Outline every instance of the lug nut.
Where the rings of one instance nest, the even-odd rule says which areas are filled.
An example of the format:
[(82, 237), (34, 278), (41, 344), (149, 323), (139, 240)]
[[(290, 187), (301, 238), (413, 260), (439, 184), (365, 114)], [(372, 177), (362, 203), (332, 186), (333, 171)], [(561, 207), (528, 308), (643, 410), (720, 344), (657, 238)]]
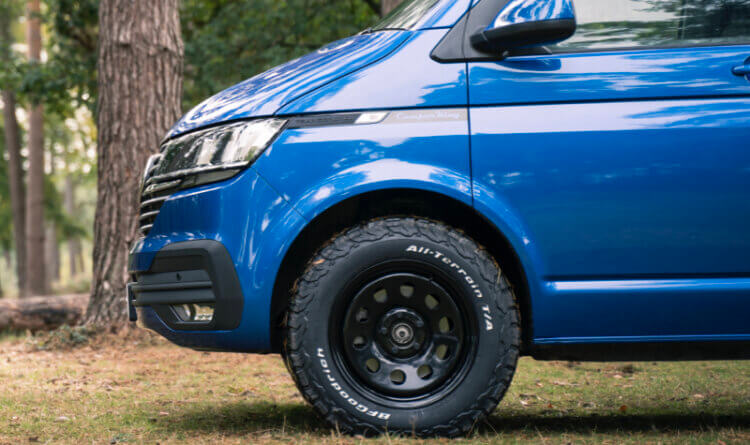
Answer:
[(396, 353), (398, 352), (398, 348), (394, 346), (391, 348), (391, 352), (395, 354)]
[(384, 327), (381, 327), (379, 331), (381, 335), (386, 335), (388, 331), (387, 332), (387, 328), (383, 326)]

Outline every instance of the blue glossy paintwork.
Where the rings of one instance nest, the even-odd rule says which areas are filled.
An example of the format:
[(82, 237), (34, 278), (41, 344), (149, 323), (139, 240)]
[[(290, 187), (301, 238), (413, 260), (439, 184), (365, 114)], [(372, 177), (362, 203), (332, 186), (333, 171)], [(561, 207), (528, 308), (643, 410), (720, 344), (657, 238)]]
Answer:
[(471, 181), (468, 142), (468, 128), (465, 109), (394, 111), (382, 124), (356, 125), (288, 130), (256, 161), (255, 168), (293, 206), (307, 219), (311, 219), (341, 200), (373, 190), (392, 188), (408, 188), (435, 191), (471, 205)]
[(619, 52), (563, 54), (551, 56), (537, 56), (515, 57), (499, 62), (475, 62), (469, 64), (470, 90), (469, 97), (471, 105), (549, 102), (575, 102), (599, 100), (615, 100), (750, 94), (750, 84), (743, 78), (732, 74), (732, 68), (745, 60), (750, 52), (750, 46), (731, 46), (731, 47), (626, 51)]
[(571, 0), (511, 0), (506, 5), (499, 13), (497, 17), (488, 25), (487, 30), (501, 28), (506, 26), (534, 22), (553, 20), (574, 19), (575, 17)]
[[(187, 240), (208, 239), (219, 241), (224, 245), (233, 260), (245, 299), (241, 324), (236, 330), (218, 332), (208, 335), (204, 332), (172, 332), (168, 338), (186, 345), (241, 351), (267, 351), (270, 347), (270, 327), (269, 320), (271, 296), (275, 275), (285, 252), (293, 239), (289, 237), (289, 233), (297, 233), (305, 226), (305, 220), (261, 178), (251, 168), (235, 178), (219, 183), (177, 193), (165, 201), (148, 237), (137, 242), (133, 248), (136, 270), (147, 270), (156, 252), (168, 244)], [(150, 317), (151, 328), (167, 327)]]
[(467, 102), (466, 87), (466, 67), (464, 63), (446, 64), (438, 63), (430, 58), (430, 53), (447, 31), (442, 29), (414, 32), (410, 39), (397, 51), (381, 60), (347, 76), (338, 79), (304, 96), (282, 108), (278, 114), (290, 114), (386, 108), (465, 106)]
[(405, 31), (383, 31), (374, 33), (353, 36), (330, 44), (312, 53), (259, 74), (208, 99), (191, 110), (170, 130), (169, 137), (205, 126), (232, 120), (273, 115), (279, 108), (296, 98), (339, 77), (346, 75), (381, 58), (395, 49), (409, 37), (410, 33)]
[[(688, 340), (694, 341), (750, 339), (748, 324), (747, 300), (750, 293), (750, 278), (702, 279), (666, 279), (550, 282), (545, 285), (543, 301), (545, 306), (535, 317), (537, 342), (542, 343), (562, 342), (566, 343)], [(571, 306), (578, 310), (570, 311)], [(553, 328), (559, 325), (563, 328)]]

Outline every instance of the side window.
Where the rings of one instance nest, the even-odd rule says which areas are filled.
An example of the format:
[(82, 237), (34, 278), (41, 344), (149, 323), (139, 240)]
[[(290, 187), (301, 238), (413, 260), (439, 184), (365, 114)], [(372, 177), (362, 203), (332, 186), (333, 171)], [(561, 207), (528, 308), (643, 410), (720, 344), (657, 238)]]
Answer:
[(578, 26), (575, 36), (550, 48), (556, 53), (571, 50), (659, 46), (683, 46), (745, 43), (750, 41), (750, 0), (573, 0)]

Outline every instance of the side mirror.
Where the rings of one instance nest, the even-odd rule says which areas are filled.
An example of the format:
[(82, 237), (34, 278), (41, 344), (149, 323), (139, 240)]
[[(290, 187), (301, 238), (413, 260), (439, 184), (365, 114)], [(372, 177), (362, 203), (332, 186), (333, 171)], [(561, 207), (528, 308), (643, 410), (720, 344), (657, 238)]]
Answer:
[(480, 51), (494, 53), (502, 53), (512, 49), (556, 43), (566, 39), (574, 34), (576, 27), (576, 23), (572, 0), (510, 0), (488, 27), (473, 34), (470, 38), (471, 44)]

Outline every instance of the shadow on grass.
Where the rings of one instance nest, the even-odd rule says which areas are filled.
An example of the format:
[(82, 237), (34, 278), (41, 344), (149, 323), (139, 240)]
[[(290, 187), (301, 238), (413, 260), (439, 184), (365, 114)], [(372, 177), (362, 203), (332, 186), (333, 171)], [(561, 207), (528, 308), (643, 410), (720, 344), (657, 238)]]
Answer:
[[(677, 413), (646, 415), (614, 414), (601, 415), (595, 414), (579, 416), (575, 415), (533, 414), (502, 416), (495, 414), (478, 426), (477, 433), (484, 435), (499, 435), (532, 432), (544, 434), (577, 433), (597, 433), (620, 432), (627, 433), (650, 432), (697, 432), (721, 428), (750, 429), (750, 410), (740, 410), (728, 415), (717, 415), (702, 413)], [(167, 428), (171, 431), (232, 434), (240, 435), (270, 433), (308, 434), (324, 436), (330, 434), (331, 428), (308, 405), (301, 403), (237, 402), (221, 405), (211, 405), (191, 406), (171, 420)]]
[(326, 435), (330, 433), (330, 428), (314, 411), (311, 407), (303, 403), (286, 403), (276, 404), (269, 402), (236, 402), (220, 405), (202, 405), (189, 407), (172, 419), (168, 426), (168, 430), (210, 433), (245, 434), (271, 432), (306, 433)]

